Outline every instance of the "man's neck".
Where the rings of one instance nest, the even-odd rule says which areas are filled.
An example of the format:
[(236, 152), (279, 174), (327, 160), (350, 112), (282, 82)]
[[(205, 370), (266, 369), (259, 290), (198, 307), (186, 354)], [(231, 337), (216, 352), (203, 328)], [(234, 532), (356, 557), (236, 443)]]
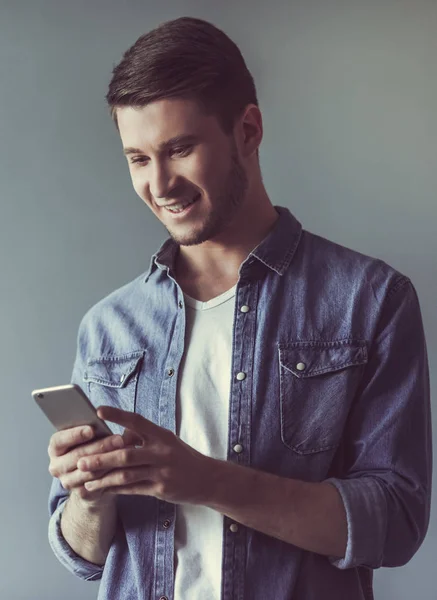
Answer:
[(245, 226), (241, 228), (238, 236), (234, 236), (235, 241), (207, 243), (197, 246), (187, 247), (181, 246), (176, 259), (175, 270), (175, 277), (184, 292), (196, 299), (206, 301), (228, 290), (237, 283), (239, 268), (249, 254), (268, 234), (272, 229), (279, 215), (271, 204), (271, 210), (266, 211), (262, 219), (247, 219)]
[(265, 212), (262, 217), (255, 220), (248, 217), (245, 222), (225, 239), (210, 241), (194, 246), (180, 246), (176, 262), (176, 275), (185, 279), (189, 277), (197, 279), (231, 279), (237, 277), (239, 268), (249, 254), (268, 234), (272, 229), (279, 215), (271, 204), (271, 209)]

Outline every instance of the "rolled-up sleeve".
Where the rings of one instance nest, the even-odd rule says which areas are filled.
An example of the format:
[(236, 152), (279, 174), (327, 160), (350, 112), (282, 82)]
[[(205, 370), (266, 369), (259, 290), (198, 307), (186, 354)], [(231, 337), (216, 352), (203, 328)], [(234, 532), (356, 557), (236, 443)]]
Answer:
[(429, 525), (432, 476), (432, 443), (430, 389), (427, 351), (418, 297), (410, 280), (402, 276), (393, 284), (384, 301), (374, 341), (369, 350), (369, 359), (347, 423), (344, 436), (332, 474), (325, 481), (335, 486), (343, 501), (346, 513), (348, 533), (346, 552), (343, 558), (328, 557), (330, 563), (341, 569), (362, 566), (373, 568), (401, 566), (407, 563), (418, 550), (424, 539)]
[(49, 503), (49, 512), (51, 516), (49, 521), (48, 534), (49, 543), (55, 555), (61, 563), (72, 573), (84, 580), (92, 581), (101, 579), (103, 571), (103, 567), (87, 561), (76, 553), (73, 550), (63, 536), (60, 524), (67, 497), (64, 489), (58, 480), (54, 478), (51, 487)]

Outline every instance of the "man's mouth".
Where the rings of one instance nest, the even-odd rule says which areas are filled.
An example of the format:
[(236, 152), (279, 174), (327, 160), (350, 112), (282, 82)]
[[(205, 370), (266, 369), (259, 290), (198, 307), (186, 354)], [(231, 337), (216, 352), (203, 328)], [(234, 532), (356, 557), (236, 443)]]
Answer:
[(175, 204), (170, 207), (164, 207), (167, 211), (172, 213), (173, 214), (179, 214), (185, 211), (200, 198), (200, 193), (198, 193), (194, 198), (188, 201)]

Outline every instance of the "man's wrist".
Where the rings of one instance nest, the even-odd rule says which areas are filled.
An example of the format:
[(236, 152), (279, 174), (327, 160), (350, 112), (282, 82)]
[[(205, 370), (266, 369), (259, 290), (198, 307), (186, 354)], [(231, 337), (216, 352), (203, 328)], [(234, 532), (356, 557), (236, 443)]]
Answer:
[(85, 498), (81, 496), (78, 489), (73, 489), (70, 494), (69, 499), (82, 510), (92, 514), (100, 513), (104, 511), (110, 511), (116, 508), (116, 494), (103, 494), (98, 498)]
[(209, 464), (207, 464), (206, 475), (204, 479), (205, 482), (203, 488), (202, 500), (201, 504), (222, 512), (228, 501), (232, 502), (241, 497), (242, 492), (241, 485), (241, 477), (244, 476), (246, 481), (248, 476), (257, 476), (253, 470), (245, 469), (243, 473), (240, 466), (229, 461), (209, 458)]

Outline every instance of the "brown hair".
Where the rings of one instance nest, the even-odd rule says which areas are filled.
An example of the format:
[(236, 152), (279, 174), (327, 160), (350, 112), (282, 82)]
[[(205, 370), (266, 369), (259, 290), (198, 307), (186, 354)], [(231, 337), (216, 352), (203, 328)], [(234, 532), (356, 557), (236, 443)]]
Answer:
[(248, 104), (258, 104), (254, 81), (236, 44), (222, 31), (207, 21), (191, 17), (182, 17), (161, 24), (156, 28), (141, 36), (124, 54), (119, 64), (114, 67), (106, 99), (109, 106), (111, 116), (118, 130), (116, 108), (123, 106), (130, 106), (140, 108), (154, 101), (170, 97), (191, 99), (197, 102), (204, 114), (216, 116), (225, 134), (230, 135), (236, 120)]

